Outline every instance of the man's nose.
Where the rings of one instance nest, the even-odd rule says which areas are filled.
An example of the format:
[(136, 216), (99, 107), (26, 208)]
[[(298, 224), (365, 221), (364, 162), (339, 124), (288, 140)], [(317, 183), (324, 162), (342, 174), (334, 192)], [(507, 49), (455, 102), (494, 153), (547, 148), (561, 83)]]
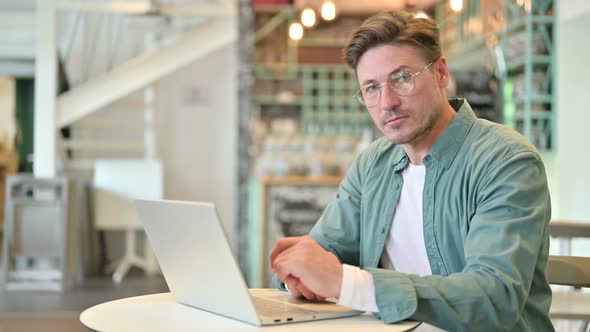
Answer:
[(389, 111), (389, 110), (397, 108), (401, 104), (401, 100), (399, 96), (392, 91), (392, 90), (387, 83), (382, 87), (381, 91), (381, 95), (380, 106), (382, 110)]

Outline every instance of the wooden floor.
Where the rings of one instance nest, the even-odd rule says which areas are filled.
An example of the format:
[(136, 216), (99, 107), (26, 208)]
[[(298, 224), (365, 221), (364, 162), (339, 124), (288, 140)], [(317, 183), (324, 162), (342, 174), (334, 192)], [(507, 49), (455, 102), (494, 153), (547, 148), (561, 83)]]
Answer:
[(0, 332), (29, 332), (33, 331), (56, 332), (68, 332), (89, 331), (79, 321), (79, 316), (82, 311), (91, 306), (116, 299), (139, 295), (167, 292), (168, 288), (162, 276), (145, 277), (140, 273), (126, 277), (120, 285), (115, 285), (109, 277), (88, 279), (81, 285), (71, 290), (63, 292), (43, 291), (12, 291), (0, 290)]

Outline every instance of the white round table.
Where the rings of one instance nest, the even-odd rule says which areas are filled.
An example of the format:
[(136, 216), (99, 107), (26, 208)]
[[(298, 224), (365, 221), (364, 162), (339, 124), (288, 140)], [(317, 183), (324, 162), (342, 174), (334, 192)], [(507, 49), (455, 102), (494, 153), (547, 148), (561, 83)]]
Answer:
[(122, 331), (141, 331), (145, 332), (156, 331), (255, 331), (270, 330), (283, 332), (308, 331), (317, 331), (356, 332), (366, 330), (373, 332), (386, 332), (408, 331), (418, 326), (420, 322), (406, 321), (390, 325), (386, 325), (380, 320), (368, 314), (354, 317), (341, 318), (272, 326), (273, 327), (260, 327), (252, 325), (177, 303), (171, 293), (162, 293), (121, 299), (100, 304), (87, 309), (80, 315), (80, 322), (92, 330), (113, 332)]

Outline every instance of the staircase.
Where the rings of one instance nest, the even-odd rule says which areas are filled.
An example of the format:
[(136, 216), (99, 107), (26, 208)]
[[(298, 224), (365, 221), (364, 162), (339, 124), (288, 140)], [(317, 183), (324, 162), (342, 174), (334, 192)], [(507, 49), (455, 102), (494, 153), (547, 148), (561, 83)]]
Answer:
[[(187, 17), (125, 17), (119, 17), (98, 19), (92, 16), (83, 20), (91, 19), (100, 26), (92, 31), (106, 31), (92, 39), (85, 35), (78, 20), (70, 19), (70, 25), (76, 32), (68, 34), (72, 40), (67, 52), (62, 51), (66, 74), (75, 87), (59, 96), (57, 103), (58, 127), (69, 128), (69, 135), (64, 135), (59, 145), (64, 162), (63, 170), (89, 172), (95, 159), (154, 159), (156, 155), (155, 119), (159, 116), (156, 110), (157, 80), (189, 64), (219, 47), (235, 40), (235, 32), (230, 23), (232, 19), (223, 17), (218, 19)], [(85, 68), (85, 64), (91, 64), (96, 68)], [(75, 63), (83, 58), (84, 63)]]
[[(55, 2), (59, 9), (56, 14), (59, 25), (57, 36), (59, 55), (70, 89), (58, 95), (56, 109), (57, 130), (61, 132), (57, 137), (58, 171), (91, 173), (94, 160), (102, 158), (150, 159), (155, 157), (155, 120), (158, 115), (154, 104), (157, 94), (157, 80), (189, 64), (218, 47), (234, 41), (237, 33), (230, 22), (235, 19), (235, 1), (225, 0), (212, 3), (207, 0), (171, 0), (159, 2), (161, 8), (154, 10), (152, 1), (98, 0), (89, 1), (69, 0), (46, 0)], [(3, 0), (0, 4), (0, 74), (30, 77), (34, 75), (36, 23), (36, 0)], [(146, 5), (150, 10), (142, 12), (142, 5)], [(129, 9), (140, 9), (130, 14)]]
[[(35, 164), (44, 171), (51, 168), (47, 173), (64, 173), (92, 179), (95, 172), (100, 173), (95, 161), (101, 159), (118, 159), (114, 162), (126, 163), (133, 159), (145, 159), (139, 166), (150, 166), (150, 160), (156, 159), (156, 118), (164, 115), (156, 110), (157, 83), (160, 79), (192, 63), (201, 57), (235, 41), (237, 33), (234, 0), (221, 0), (214, 2), (207, 0), (177, 0), (163, 1), (161, 10), (137, 15), (108, 12), (113, 5), (137, 4), (143, 1), (105, 0), (44, 0), (37, 2), (29, 0), (1, 0), (0, 5), (0, 26), (2, 17), (12, 14), (4, 10), (2, 1), (33, 3), (27, 14), (31, 23), (28, 36), (36, 36), (34, 3), (54, 9), (46, 1), (59, 7), (54, 21), (50, 11), (44, 11), (43, 21), (51, 26), (58, 22), (57, 41), (58, 54), (70, 88), (59, 92), (57, 98), (47, 98), (53, 105), (44, 110), (43, 98), (38, 98), (40, 114), (49, 114), (48, 121), (37, 121), (36, 139), (49, 148), (57, 147), (57, 156), (39, 153), (35, 155)], [(115, 218), (100, 218), (100, 214), (105, 211), (120, 217), (128, 217), (127, 224), (119, 223), (116, 230), (124, 230), (126, 235), (124, 257), (117, 263), (113, 279), (119, 283), (131, 265), (138, 266), (150, 273), (155, 264), (146, 250), (145, 260), (138, 260), (135, 254), (135, 238), (141, 225), (130, 222), (132, 214), (137, 219), (131, 200), (127, 200), (127, 214), (109, 204), (102, 208), (96, 195), (93, 207), (97, 230), (101, 219), (111, 221)], [(31, 62), (31, 55), (35, 56), (35, 41), (22, 44), (30, 56), (20, 58)], [(161, 168), (140, 178), (161, 183)], [(51, 38), (40, 50), (50, 55), (44, 60), (50, 59), (54, 46)], [(8, 59), (0, 46), (0, 67)], [(108, 174), (121, 175), (119, 165)], [(135, 171), (122, 180), (132, 179), (137, 175)], [(44, 95), (51, 95), (51, 89), (41, 90)], [(142, 183), (127, 188), (141, 189)], [(51, 36), (50, 32), (40, 30), (42, 35)], [(59, 132), (54, 141), (52, 129)], [(29, 77), (35, 73), (30, 65)], [(45, 81), (40, 77), (41, 88)], [(48, 69), (48, 65), (37, 67)]]
[(154, 87), (150, 86), (137, 93), (125, 97), (73, 123), (70, 127), (69, 138), (63, 137), (59, 145), (61, 155), (64, 161), (63, 167), (66, 172), (86, 173), (92, 171), (94, 161), (98, 159), (150, 159), (154, 157), (154, 141), (153, 126), (153, 101)]
[[(58, 146), (63, 172), (92, 175), (94, 162), (98, 159), (153, 159), (155, 155), (155, 139), (154, 129), (156, 84), (150, 84), (137, 91), (122, 97), (81, 117), (64, 128)], [(141, 18), (139, 24), (136, 18), (106, 13), (83, 13), (74, 14), (65, 20), (68, 24), (63, 30), (69, 40), (61, 44), (61, 52), (67, 79), (76, 87), (82, 86), (96, 78), (107, 74), (147, 52), (156, 50), (165, 44), (155, 41), (155, 36), (161, 34), (162, 19), (157, 17), (149, 19)], [(168, 39), (178, 37), (178, 33), (172, 32)], [(91, 33), (95, 31), (94, 38), (88, 38)]]

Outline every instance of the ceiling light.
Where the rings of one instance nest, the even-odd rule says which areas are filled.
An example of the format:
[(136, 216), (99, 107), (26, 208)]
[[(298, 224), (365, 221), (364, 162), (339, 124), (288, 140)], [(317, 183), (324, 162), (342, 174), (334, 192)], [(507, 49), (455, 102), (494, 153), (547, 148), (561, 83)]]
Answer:
[(335, 5), (332, 1), (328, 0), (323, 2), (321, 9), (321, 15), (324, 20), (329, 21), (333, 20), (336, 16), (336, 9)]
[(463, 6), (462, 0), (450, 0), (450, 6), (452, 10), (456, 12), (460, 12), (462, 10)]
[(303, 36), (303, 28), (301, 24), (297, 22), (295, 22), (291, 24), (289, 28), (289, 36), (291, 39), (296, 41), (301, 39)]
[(316, 16), (315, 11), (311, 8), (308, 7), (303, 10), (301, 14), (301, 22), (303, 26), (307, 27), (311, 27), (315, 25), (316, 21)]

